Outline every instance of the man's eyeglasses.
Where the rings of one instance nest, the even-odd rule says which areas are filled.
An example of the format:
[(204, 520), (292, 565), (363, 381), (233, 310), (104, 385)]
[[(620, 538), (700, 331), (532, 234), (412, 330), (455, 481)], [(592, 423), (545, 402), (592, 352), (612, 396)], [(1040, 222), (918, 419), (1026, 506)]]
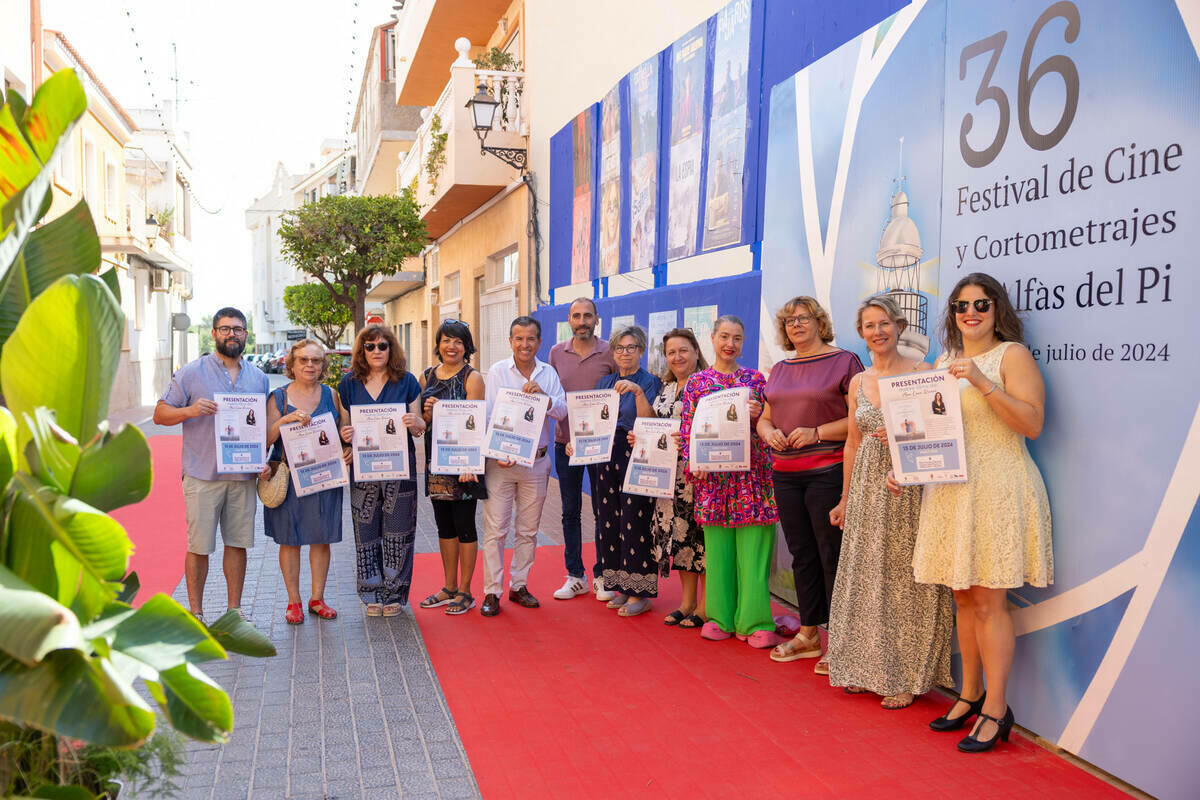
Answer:
[(991, 308), (993, 301), (988, 298), (981, 298), (973, 301), (961, 300), (956, 300), (951, 302), (951, 306), (956, 314), (965, 314), (969, 306), (973, 305), (976, 312), (983, 314), (988, 312)]
[(245, 335), (247, 332), (247, 327), (235, 326), (222, 325), (214, 329), (219, 333), (226, 336), (233, 334), (239, 336)]
[(363, 344), (363, 349), (368, 352), (373, 352), (377, 349), (382, 352), (387, 352), (389, 349), (389, 343), (386, 341), (381, 341), (377, 342), (368, 342)]
[(814, 318), (808, 315), (798, 315), (794, 316), (788, 316), (783, 320), (786, 327), (806, 326), (812, 323)]

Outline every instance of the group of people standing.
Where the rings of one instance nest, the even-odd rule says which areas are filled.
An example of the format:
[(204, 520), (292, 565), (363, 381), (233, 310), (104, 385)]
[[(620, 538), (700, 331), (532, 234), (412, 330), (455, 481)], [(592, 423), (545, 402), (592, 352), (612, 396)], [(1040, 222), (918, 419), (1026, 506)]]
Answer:
[[(715, 641), (737, 637), (782, 663), (815, 658), (814, 672), (851, 694), (875, 692), (886, 709), (902, 709), (935, 686), (949, 686), (951, 637), (957, 627), (963, 682), (953, 706), (929, 727), (953, 731), (978, 718), (958, 749), (978, 752), (1008, 738), (1014, 718), (1004, 696), (1016, 640), (1005, 592), (1023, 585), (1046, 586), (1052, 579), (1050, 513), (1044, 483), (1024, 444), (1043, 428), (1044, 389), (1038, 368), (1022, 342), (1022, 327), (1002, 284), (977, 272), (955, 285), (942, 322), (943, 353), (934, 366), (901, 353), (905, 316), (887, 294), (869, 297), (857, 309), (856, 327), (871, 357), (866, 369), (853, 352), (835, 347), (830, 315), (811, 297), (793, 297), (775, 315), (780, 345), (792, 354), (763, 373), (738, 364), (746, 333), (742, 320), (727, 314), (714, 322), (710, 366), (692, 329), (675, 329), (653, 343), (637, 325), (618, 328), (607, 342), (595, 335), (599, 315), (592, 299), (580, 298), (568, 307), (572, 338), (551, 347), (548, 364), (537, 358), (542, 328), (533, 317), (517, 317), (510, 326), (511, 357), (492, 364), (484, 377), (469, 363), (476, 347), (466, 322), (445, 320), (434, 335), (437, 364), (415, 377), (390, 329), (368, 325), (355, 338), (349, 371), (335, 392), (320, 383), (326, 356), (318, 342), (298, 341), (287, 357), (289, 384), (270, 393), (267, 425), (273, 461), (283, 461), (278, 426), (332, 412), (347, 444), (354, 439), (348, 408), (373, 403), (404, 403), (411, 460), (440, 400), (485, 400), (488, 416), (502, 387), (545, 397), (546, 417), (532, 466), (488, 458), (482, 475), (431, 475), (426, 447), (425, 491), (432, 501), (444, 571), (443, 585), (418, 605), (463, 615), (477, 605), (470, 588), (480, 547), (475, 523), (477, 504), (483, 501), (483, 616), (498, 615), (503, 592), (505, 542), (513, 536), (507, 600), (526, 609), (540, 606), (527, 587), (553, 458), (561, 500), (566, 580), (553, 596), (562, 601), (589, 594), (625, 618), (645, 613), (658, 593), (658, 581), (673, 571), (681, 577), (682, 601), (662, 621)], [(178, 371), (155, 411), (156, 423), (184, 425), (184, 489), (190, 537), (186, 573), (192, 612), (201, 615), (203, 587), (218, 520), (224, 537), (229, 606), (237, 608), (253, 529), (253, 483), (238, 475), (217, 475), (212, 463), (214, 391), (267, 392), (265, 375), (241, 359), (246, 319), (234, 308), (213, 316), (215, 352)], [(959, 380), (969, 480), (964, 483), (901, 487), (892, 474), (878, 380), (941, 366)], [(357, 587), (368, 616), (394, 616), (409, 599), (416, 521), (416, 480), (356, 482), (349, 488), (357, 559)], [(327, 620), (338, 614), (323, 599), (331, 543), (341, 540), (341, 488), (299, 498), (290, 487), (282, 505), (264, 510), (265, 532), (279, 544), (289, 624), (305, 620), (299, 589), (300, 547), (308, 544), (312, 581), (308, 612)], [(690, 461), (689, 436), (698, 402), (711, 393), (735, 387), (749, 389), (750, 468), (737, 472), (704, 472)], [(678, 474), (673, 497), (654, 499), (622, 491), (638, 416), (680, 419)], [(597, 389), (618, 391), (617, 430), (609, 462), (585, 467), (572, 465), (565, 393)], [(778, 523), (790, 553), (799, 622), (785, 639), (772, 613), (768, 582)], [(583, 477), (587, 475), (595, 524), (595, 558), (589, 580), (582, 554)], [(640, 365), (650, 347), (661, 347), (666, 369), (656, 376)]]

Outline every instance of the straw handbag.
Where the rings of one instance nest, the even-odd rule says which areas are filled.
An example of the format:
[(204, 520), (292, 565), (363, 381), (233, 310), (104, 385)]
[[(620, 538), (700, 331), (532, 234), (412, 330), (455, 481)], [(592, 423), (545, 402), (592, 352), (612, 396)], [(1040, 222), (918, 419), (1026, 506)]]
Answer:
[(268, 508), (275, 508), (282, 504), (288, 492), (289, 472), (287, 464), (282, 462), (268, 462), (273, 471), (269, 479), (257, 478), (257, 493), (263, 505)]

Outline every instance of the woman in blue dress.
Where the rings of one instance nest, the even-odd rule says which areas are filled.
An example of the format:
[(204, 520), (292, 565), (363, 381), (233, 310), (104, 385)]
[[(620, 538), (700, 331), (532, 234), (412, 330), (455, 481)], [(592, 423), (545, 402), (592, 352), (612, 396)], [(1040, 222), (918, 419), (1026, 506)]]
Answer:
[[(405, 480), (355, 481), (351, 484), (351, 514), (356, 542), (357, 590), (369, 616), (396, 616), (407, 602), (412, 578), (417, 510), (417, 487), (414, 437), (423, 435), (426, 426), (419, 409), (420, 388), (416, 379), (406, 368), (405, 354), (393, 332), (383, 325), (370, 325), (360, 330), (353, 345), (350, 372), (341, 379), (337, 391), (344, 408), (379, 404), (403, 405), (407, 411), (397, 419), (388, 419), (385, 434), (395, 434), (400, 424), (409, 430), (407, 455), (410, 478)], [(353, 442), (354, 428), (348, 425), (341, 430), (343, 441)]]
[[(308, 605), (309, 612), (328, 620), (337, 618), (337, 612), (324, 602), (324, 591), (330, 563), (330, 544), (342, 541), (342, 487), (328, 489), (299, 498), (289, 478), (287, 496), (277, 508), (264, 508), (264, 532), (280, 546), (279, 560), (288, 596), (285, 620), (290, 624), (301, 624), (305, 619), (299, 590), (300, 552), (302, 546), (308, 545), (312, 584), (312, 593)], [(333, 390), (319, 382), (328, 361), (324, 349), (316, 340), (304, 339), (292, 345), (286, 360), (286, 374), (292, 382), (272, 392), (268, 406), (268, 424), (267, 445), (273, 445), (270, 461), (286, 461), (279, 426), (297, 422), (305, 424), (321, 414), (332, 413), (336, 425), (348, 424), (348, 413)], [(342, 456), (349, 462), (348, 448)]]

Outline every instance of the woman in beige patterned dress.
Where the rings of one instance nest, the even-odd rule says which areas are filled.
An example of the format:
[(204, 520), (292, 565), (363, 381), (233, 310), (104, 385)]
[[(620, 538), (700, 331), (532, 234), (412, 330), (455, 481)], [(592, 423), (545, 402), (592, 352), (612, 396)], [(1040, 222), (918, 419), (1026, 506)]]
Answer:
[[(963, 666), (963, 682), (959, 697), (943, 716), (929, 724), (935, 730), (957, 730), (973, 715), (979, 715), (971, 733), (957, 744), (962, 752), (979, 752), (993, 748), (998, 738), (1007, 741), (1015, 717), (1006, 702), (1006, 688), (1015, 647), (1015, 635), (1006, 592), (1027, 583), (1041, 588), (1053, 582), (1050, 509), (1043, 480), (1027, 449), (1025, 440), (1038, 437), (1044, 424), (1044, 384), (1037, 365), (1022, 342), (1022, 326), (1003, 286), (988, 274), (976, 273), (964, 277), (953, 289), (943, 325), (945, 352), (937, 362), (959, 379), (968, 479), (967, 483), (934, 485), (925, 488), (913, 564), (916, 581), (950, 586), (957, 605), (957, 628)], [(894, 493), (899, 487), (889, 480)]]
[(830, 512), (831, 523), (844, 530), (831, 604), (828, 654), (830, 683), (854, 694), (870, 691), (882, 696), (884, 709), (902, 709), (936, 685), (950, 685), (950, 643), (954, 618), (950, 592), (945, 586), (915, 583), (911, 569), (921, 501), (921, 487), (906, 487), (899, 497), (890, 497), (883, 482), (891, 466), (879, 395), (879, 378), (930, 369), (930, 364), (898, 354), (899, 338), (907, 323), (895, 301), (883, 294), (868, 298), (858, 307), (856, 328), (871, 352), (871, 367), (851, 379), (848, 401), (851, 424), (845, 446), (842, 501)]

